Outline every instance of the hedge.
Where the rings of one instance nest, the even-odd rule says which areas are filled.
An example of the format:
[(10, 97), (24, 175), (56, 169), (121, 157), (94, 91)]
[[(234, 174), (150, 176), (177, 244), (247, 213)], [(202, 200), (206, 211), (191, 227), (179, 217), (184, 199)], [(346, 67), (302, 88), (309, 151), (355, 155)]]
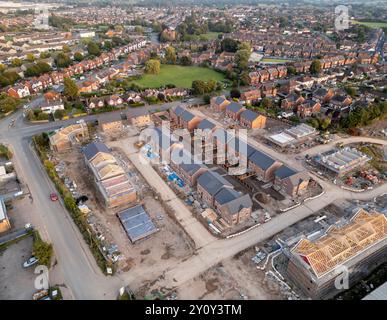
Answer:
[(114, 269), (110, 262), (104, 256), (101, 251), (98, 240), (90, 229), (83, 213), (79, 209), (73, 196), (57, 173), (54, 164), (48, 160), (46, 149), (37, 142), (37, 136), (34, 136), (33, 139), (36, 150), (41, 160), (46, 171), (62, 198), (67, 209), (82, 235), (85, 241), (88, 245), (98, 265), (105, 274), (107, 267)]

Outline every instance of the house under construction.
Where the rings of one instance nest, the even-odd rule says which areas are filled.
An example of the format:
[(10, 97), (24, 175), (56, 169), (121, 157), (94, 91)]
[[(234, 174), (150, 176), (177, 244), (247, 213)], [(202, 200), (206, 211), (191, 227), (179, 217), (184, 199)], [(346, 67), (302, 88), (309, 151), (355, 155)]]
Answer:
[(304, 237), (291, 249), (283, 251), (289, 258), (286, 273), (289, 279), (306, 295), (314, 299), (326, 299), (334, 296), (344, 289), (336, 286), (334, 281), (339, 277), (348, 277), (349, 287), (366, 276), (379, 265), (387, 261), (387, 219), (383, 214), (375, 212), (368, 212), (363, 209), (359, 209), (350, 220), (340, 225), (336, 224), (328, 228), (324, 234), (316, 239)]
[(87, 125), (84, 121), (76, 124), (70, 125), (59, 130), (55, 133), (50, 136), (49, 139), (51, 149), (56, 152), (63, 152), (68, 150), (72, 147), (74, 143), (80, 143), (86, 141), (89, 137), (89, 133)]

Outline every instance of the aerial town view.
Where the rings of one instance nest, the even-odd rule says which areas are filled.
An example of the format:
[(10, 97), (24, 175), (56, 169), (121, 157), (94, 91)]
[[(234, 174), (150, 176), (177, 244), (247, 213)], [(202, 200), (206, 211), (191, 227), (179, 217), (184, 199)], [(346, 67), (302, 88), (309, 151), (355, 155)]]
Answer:
[(0, 300), (147, 300), (150, 304), (159, 299), (176, 306), (181, 300), (249, 300), (387, 300), (387, 1), (349, 0), (345, 2), (309, 0), (115, 0), (23, 0), (0, 2)]

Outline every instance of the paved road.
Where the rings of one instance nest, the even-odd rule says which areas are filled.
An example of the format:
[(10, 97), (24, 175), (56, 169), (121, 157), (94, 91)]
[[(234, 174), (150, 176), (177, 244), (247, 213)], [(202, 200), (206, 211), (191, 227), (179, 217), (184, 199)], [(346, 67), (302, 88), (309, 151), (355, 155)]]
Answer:
[[(14, 151), (14, 161), (16, 169), (20, 177), (29, 187), (34, 200), (31, 206), (30, 217), (32, 222), (40, 231), (43, 237), (53, 243), (58, 265), (65, 282), (70, 289), (75, 299), (111, 299), (115, 297), (120, 286), (152, 279), (147, 279), (148, 272), (137, 272), (111, 277), (105, 277), (98, 268), (89, 250), (77, 228), (60, 202), (50, 202), (48, 195), (54, 188), (41, 166), (39, 161), (29, 147), (29, 138), (36, 133), (57, 128), (74, 122), (76, 119), (59, 122), (35, 125), (27, 124), (22, 120), (22, 112), (18, 111), (15, 115), (0, 121), (0, 141), (10, 144)], [(374, 197), (387, 191), (387, 184), (361, 194), (346, 191), (320, 180), (326, 192), (323, 196), (278, 216), (261, 226), (241, 236), (226, 240), (216, 240), (212, 241), (213, 237), (206, 232), (205, 241), (201, 240), (202, 228), (197, 227), (191, 228), (192, 223), (186, 224), (187, 230), (193, 239), (196, 239), (198, 249), (196, 254), (190, 258), (175, 265), (166, 267), (164, 283), (170, 286), (180, 285), (196, 276), (210, 267), (228, 257), (232, 256), (240, 251), (276, 234), (283, 229), (308, 216), (335, 200), (343, 198), (366, 199)], [(151, 108), (159, 109), (171, 107), (170, 106), (152, 106)], [(105, 116), (99, 115), (85, 118), (89, 120)], [(7, 127), (12, 119), (17, 119), (12, 127)], [(180, 218), (187, 219), (186, 212), (182, 212)], [(139, 107), (135, 112), (142, 112)], [(348, 142), (356, 140), (345, 140)]]

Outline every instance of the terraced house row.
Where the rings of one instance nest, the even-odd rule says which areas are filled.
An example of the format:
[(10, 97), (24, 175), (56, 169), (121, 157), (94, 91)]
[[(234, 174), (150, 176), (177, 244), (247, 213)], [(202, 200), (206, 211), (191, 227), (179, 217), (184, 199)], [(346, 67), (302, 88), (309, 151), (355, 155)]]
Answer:
[[(18, 98), (23, 98), (37, 93), (54, 85), (63, 83), (64, 78), (82, 74), (88, 71), (96, 69), (110, 62), (117, 60), (119, 56), (126, 54), (139, 49), (143, 47), (147, 44), (147, 40), (139, 40), (138, 42), (129, 44), (119, 48), (113, 49), (111, 52), (103, 53), (100, 56), (93, 59), (85, 60), (70, 66), (60, 71), (55, 71), (27, 80), (22, 81), (6, 89), (6, 92), (11, 96)], [(78, 84), (80, 92), (90, 92), (99, 88), (99, 86), (109, 80), (115, 75), (128, 69), (128, 65), (126, 63), (122, 63), (113, 68), (98, 72), (96, 76), (86, 80)]]
[[(197, 162), (205, 163), (208, 161), (225, 167), (236, 172), (239, 179), (245, 179), (250, 177), (254, 177), (264, 182), (271, 182), (279, 191), (292, 197), (302, 194), (306, 191), (309, 183), (309, 176), (304, 172), (300, 172), (288, 167), (250, 144), (245, 140), (226, 130), (211, 121), (207, 119), (201, 119), (193, 114), (188, 110), (179, 106), (170, 110), (171, 114), (172, 127), (187, 129), (186, 134), (191, 134), (191, 148), (188, 152), (193, 155)], [(187, 147), (181, 143), (177, 137), (170, 135), (170, 132), (163, 132), (159, 129), (156, 129), (157, 133), (154, 140), (157, 154), (163, 155), (163, 159), (171, 159), (171, 154)], [(204, 138), (194, 135), (194, 129), (203, 129), (206, 133)], [(200, 154), (196, 152), (199, 149), (193, 147), (199, 143), (201, 145)], [(189, 161), (193, 160), (188, 157)], [(191, 180), (188, 184), (192, 184)]]

